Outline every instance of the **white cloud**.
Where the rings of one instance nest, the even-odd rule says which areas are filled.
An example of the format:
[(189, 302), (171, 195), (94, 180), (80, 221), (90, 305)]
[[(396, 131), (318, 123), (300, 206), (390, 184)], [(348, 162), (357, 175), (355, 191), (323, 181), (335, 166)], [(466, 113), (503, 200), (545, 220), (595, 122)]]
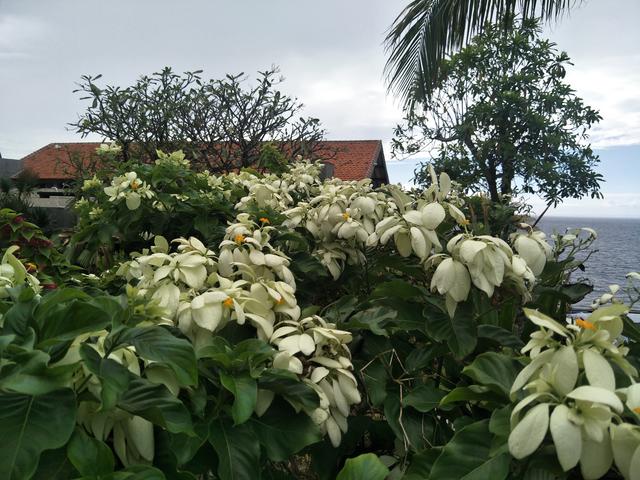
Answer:
[(28, 56), (26, 52), (34, 41), (42, 37), (45, 31), (46, 27), (40, 20), (30, 17), (15, 15), (0, 15), (0, 58), (20, 58)]
[(567, 80), (587, 104), (600, 111), (603, 120), (591, 130), (591, 140), (595, 148), (636, 144), (640, 143), (640, 100), (638, 96), (638, 85), (640, 85), (640, 55), (629, 55), (622, 57), (611, 57), (598, 59), (597, 63), (587, 64), (577, 64), (568, 71)]

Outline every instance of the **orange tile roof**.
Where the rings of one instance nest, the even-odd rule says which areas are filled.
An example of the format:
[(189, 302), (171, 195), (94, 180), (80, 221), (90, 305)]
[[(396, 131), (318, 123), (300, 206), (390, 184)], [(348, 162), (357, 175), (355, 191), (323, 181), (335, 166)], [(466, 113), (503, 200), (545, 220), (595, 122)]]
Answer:
[(322, 142), (322, 147), (318, 150), (325, 148), (335, 151), (334, 157), (329, 159), (326, 163), (332, 163), (335, 169), (334, 176), (343, 180), (360, 180), (366, 178), (370, 178), (373, 174), (374, 168), (379, 156), (382, 152), (382, 143), (378, 140), (354, 140), (352, 141), (326, 141)]
[[(321, 142), (316, 155), (322, 161), (322, 151), (326, 148), (329, 157), (326, 163), (334, 164), (334, 172), (333, 176), (345, 180), (360, 180), (366, 178), (372, 178), (376, 164), (384, 167), (384, 174), (386, 178), (386, 167), (382, 150), (382, 144), (380, 140), (334, 140)], [(78, 156), (86, 169), (95, 159), (95, 150), (101, 143), (89, 142), (79, 142), (75, 143), (51, 143), (22, 158), (23, 168), (32, 171), (40, 180), (59, 181), (74, 179), (73, 171), (69, 163), (70, 158)]]
[(42, 180), (69, 180), (74, 178), (73, 172), (74, 168), (71, 165), (71, 159), (77, 157), (81, 159), (84, 167), (88, 167), (96, 156), (95, 150), (101, 143), (85, 142), (78, 142), (76, 143), (51, 143), (33, 152), (22, 159), (23, 169), (30, 171)]

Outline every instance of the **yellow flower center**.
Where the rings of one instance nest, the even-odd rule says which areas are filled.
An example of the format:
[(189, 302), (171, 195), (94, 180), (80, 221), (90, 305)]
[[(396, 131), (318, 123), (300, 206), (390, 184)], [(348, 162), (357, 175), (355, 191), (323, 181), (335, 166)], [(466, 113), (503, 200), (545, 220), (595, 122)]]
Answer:
[(640, 407), (635, 407), (633, 410), (634, 413), (639, 414), (640, 414)]
[(232, 308), (234, 305), (233, 299), (230, 297), (223, 301), (223, 305), (228, 308)]
[(235, 243), (240, 244), (242, 244), (245, 240), (245, 236), (241, 234), (236, 234), (234, 238)]
[(471, 223), (470, 220), (469, 220), (465, 218), (466, 219), (464, 219), (460, 221), (460, 225), (464, 226), (468, 226)]
[(27, 272), (31, 273), (37, 270), (37, 266), (33, 263), (31, 262), (27, 262), (25, 265)]
[(140, 186), (140, 182), (136, 181), (138, 180), (133, 180), (130, 185), (132, 190), (137, 190)]
[(346, 212), (342, 214), (343, 221), (344, 220), (346, 221), (350, 218), (350, 214)]
[(578, 318), (575, 322), (577, 326), (578, 326), (584, 329), (592, 330), (596, 330), (596, 326), (591, 322), (583, 319), (582, 318)]
[(285, 303), (285, 301), (283, 297), (280, 297), (276, 302), (277, 305), (281, 305)]
[(269, 219), (265, 217), (261, 217), (260, 219), (259, 217), (259, 221), (264, 224), (270, 224), (270, 220)]

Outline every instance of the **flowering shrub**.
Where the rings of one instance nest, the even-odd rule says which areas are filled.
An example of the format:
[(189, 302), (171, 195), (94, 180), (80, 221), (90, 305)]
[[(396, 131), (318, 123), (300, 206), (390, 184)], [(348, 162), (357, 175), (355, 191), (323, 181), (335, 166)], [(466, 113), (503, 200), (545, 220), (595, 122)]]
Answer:
[[(616, 473), (633, 480), (640, 452), (637, 376), (640, 335), (615, 287), (590, 317), (566, 320), (569, 306), (591, 292), (590, 285), (570, 280), (596, 232), (580, 229), (550, 239), (523, 223), (508, 239), (473, 233), (465, 215), (466, 203), (446, 174), (431, 172), (431, 186), (422, 192), (407, 192), (394, 185), (374, 189), (368, 181), (319, 180), (320, 166), (299, 160), (278, 174), (241, 171), (219, 176), (193, 171), (182, 153), (162, 154), (154, 164), (127, 164), (109, 179), (88, 178), (76, 207), (80, 220), (67, 253), (93, 273), (69, 275), (65, 287), (47, 293), (8, 249), (1, 266), (0, 337), (0, 434), (11, 441), (0, 445), (0, 468), (12, 478), (39, 478), (57, 470), (60, 478), (358, 478), (449, 479), (564, 478), (579, 470), (586, 479)], [(629, 275), (629, 303), (637, 302), (635, 275)]]

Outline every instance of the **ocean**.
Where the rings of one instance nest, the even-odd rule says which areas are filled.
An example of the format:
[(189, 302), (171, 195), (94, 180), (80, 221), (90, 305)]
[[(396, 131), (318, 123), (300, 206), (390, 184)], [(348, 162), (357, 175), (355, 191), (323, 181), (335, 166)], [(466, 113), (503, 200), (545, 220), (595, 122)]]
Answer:
[(608, 286), (612, 284), (618, 284), (623, 288), (626, 282), (625, 275), (631, 271), (640, 271), (640, 219), (573, 218), (557, 217), (543, 217), (538, 225), (548, 236), (555, 231), (563, 234), (567, 228), (584, 227), (594, 228), (598, 235), (593, 247), (596, 251), (585, 264), (585, 271), (574, 274), (578, 277), (586, 277), (594, 284), (594, 291), (578, 304), (579, 307), (588, 307), (593, 299), (608, 291)]

